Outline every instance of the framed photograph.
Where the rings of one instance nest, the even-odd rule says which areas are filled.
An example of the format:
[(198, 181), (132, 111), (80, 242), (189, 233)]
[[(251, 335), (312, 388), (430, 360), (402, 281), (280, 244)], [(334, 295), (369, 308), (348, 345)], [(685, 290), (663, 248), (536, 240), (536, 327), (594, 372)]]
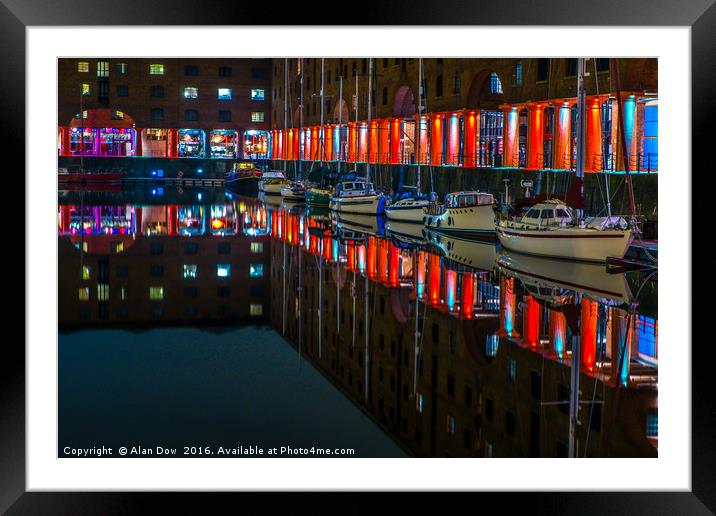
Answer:
[[(139, 506), (137, 491), (535, 491), (531, 505), (553, 512), (705, 513), (714, 510), (712, 420), (705, 349), (692, 345), (704, 303), (692, 302), (692, 162), (707, 146), (716, 10), (707, 0), (655, 5), (635, 0), (619, 6), (584, 4), (414, 5), (399, 12), (382, 5), (342, 26), (329, 17), (272, 13), (271, 24), (247, 7), (181, 2), (111, 6), (7, 0), (0, 7), (6, 73), (2, 79), (3, 135), (14, 155), (24, 156), (25, 348), (16, 344), (3, 362), (1, 509), (9, 514), (48, 512), (130, 512)], [(16, 198), (22, 188), (17, 166), (8, 185)]]

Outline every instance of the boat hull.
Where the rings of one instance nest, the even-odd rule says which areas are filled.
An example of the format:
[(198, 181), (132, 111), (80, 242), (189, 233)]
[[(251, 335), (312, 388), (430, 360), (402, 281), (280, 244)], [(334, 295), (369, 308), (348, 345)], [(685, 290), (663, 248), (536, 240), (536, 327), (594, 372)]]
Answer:
[(441, 215), (425, 215), (425, 225), (427, 229), (447, 235), (454, 238), (470, 240), (496, 241), (495, 228), (495, 216), (492, 204), (459, 208), (447, 208)]
[(330, 203), (331, 198), (330, 194), (316, 191), (311, 189), (306, 191), (305, 199), (307, 203), (311, 205), (318, 206), (323, 206), (328, 207)]
[(384, 197), (377, 195), (368, 195), (366, 196), (356, 196), (341, 198), (332, 198), (330, 202), (330, 208), (334, 211), (341, 213), (363, 214), (372, 215), (379, 215), (385, 213), (384, 204)]
[(529, 255), (592, 262), (604, 263), (608, 257), (623, 257), (631, 244), (633, 237), (631, 230), (601, 230), (582, 228), (560, 228), (540, 230), (522, 230), (498, 225), (496, 229), (500, 244), (506, 249)]
[(281, 190), (285, 185), (287, 183), (281, 183), (277, 182), (267, 183), (263, 181), (259, 181), (258, 186), (258, 190), (266, 195), (272, 195), (281, 196)]
[(305, 199), (305, 192), (303, 189), (295, 190), (288, 187), (284, 187), (280, 189), (280, 193), (283, 199), (294, 202), (303, 202)]
[(405, 207), (398, 205), (393, 205), (385, 208), (386, 217), (390, 220), (409, 223), (422, 224), (426, 213), (426, 208), (423, 206), (409, 206)]

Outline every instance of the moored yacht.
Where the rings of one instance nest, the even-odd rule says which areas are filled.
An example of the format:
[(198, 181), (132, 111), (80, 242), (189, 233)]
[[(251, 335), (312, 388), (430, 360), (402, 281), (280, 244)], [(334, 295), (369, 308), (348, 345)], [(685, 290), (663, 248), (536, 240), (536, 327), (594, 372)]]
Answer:
[(503, 248), (530, 255), (595, 262), (605, 262), (608, 257), (623, 257), (628, 249), (633, 239), (632, 230), (628, 228), (626, 220), (620, 217), (593, 217), (578, 221), (572, 211), (564, 202), (557, 199), (550, 199), (535, 205), (518, 220), (501, 220), (495, 229)]
[(281, 195), (284, 200), (295, 202), (303, 202), (305, 199), (305, 187), (303, 183), (298, 181), (291, 181), (282, 186), (280, 190)]
[(281, 188), (288, 184), (288, 181), (282, 171), (273, 170), (263, 173), (259, 181), (258, 186), (259, 192), (262, 192), (267, 195), (281, 195)]
[(346, 181), (339, 183), (330, 201), (330, 208), (340, 213), (349, 213), (375, 215), (384, 214), (385, 210), (385, 199), (382, 194), (376, 193), (372, 183), (366, 181), (361, 179), (357, 179), (353, 181)]
[(420, 194), (415, 188), (414, 191), (406, 191), (393, 202), (385, 206), (385, 211), (386, 215), (389, 220), (422, 224), (429, 205), (429, 200), (427, 196)]
[(424, 223), (427, 229), (449, 235), (453, 237), (471, 240), (495, 240), (495, 214), (494, 210), (495, 200), (492, 194), (476, 191), (459, 191), (447, 195), (443, 205), (431, 205), (424, 219)]

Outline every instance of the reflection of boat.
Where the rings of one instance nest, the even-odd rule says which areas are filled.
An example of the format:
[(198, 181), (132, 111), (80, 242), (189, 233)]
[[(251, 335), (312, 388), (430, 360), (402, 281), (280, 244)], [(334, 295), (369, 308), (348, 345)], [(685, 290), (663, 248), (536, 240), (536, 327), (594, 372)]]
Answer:
[(281, 205), (283, 198), (279, 195), (272, 195), (262, 191), (258, 191), (258, 199), (268, 206), (277, 207)]
[(404, 187), (405, 190), (401, 196), (394, 202), (385, 207), (385, 212), (388, 219), (398, 221), (417, 223), (422, 225), (429, 204), (429, 200), (427, 196), (419, 194), (415, 188)]
[(438, 232), (427, 230), (428, 241), (438, 247), (444, 257), (453, 262), (483, 271), (493, 271), (495, 264), (496, 251), (494, 243), (490, 242), (473, 241), (456, 238)]
[(67, 168), (62, 167), (58, 169), (58, 183), (78, 183), (82, 184), (93, 183), (110, 183), (120, 181), (124, 176), (124, 171), (71, 171)]
[(383, 234), (385, 219), (386, 218), (372, 215), (352, 214), (339, 213), (341, 214), (335, 214), (333, 220), (337, 229), (341, 232), (346, 231), (374, 236)]
[(282, 171), (274, 171), (276, 170), (263, 173), (258, 183), (258, 190), (268, 195), (280, 195), (282, 187), (288, 184), (288, 181)]
[(624, 274), (609, 274), (601, 264), (559, 260), (504, 251), (497, 256), (497, 265), (506, 275), (518, 278), (532, 295), (556, 305), (562, 304), (576, 291), (596, 301), (607, 304), (618, 305), (630, 303), (632, 295)]
[(497, 227), (497, 232), (500, 242), (505, 248), (522, 253), (547, 257), (598, 262), (605, 262), (607, 257), (623, 257), (630, 245), (633, 237), (631, 229), (627, 229), (627, 223), (621, 217), (609, 217), (587, 218), (578, 225), (573, 223), (574, 217), (570, 208), (556, 198), (536, 204), (518, 221), (501, 221)]
[(461, 191), (448, 194), (444, 204), (429, 210), (425, 218), (425, 226), (429, 229), (450, 235), (456, 238), (494, 240), (495, 236), (495, 215), (494, 210), (495, 200), (491, 194), (477, 191)]
[(424, 229), (422, 225), (418, 225), (411, 222), (398, 221), (387, 219), (385, 226), (386, 234), (394, 238), (399, 241), (409, 244), (423, 244), (426, 240), (423, 233)]
[(384, 209), (385, 199), (383, 195), (376, 193), (373, 184), (362, 179), (357, 179), (354, 181), (346, 181), (339, 183), (330, 201), (330, 209), (343, 213), (379, 215), (384, 213)]
[(305, 187), (303, 183), (298, 181), (292, 181), (280, 187), (280, 193), (284, 200), (296, 202), (303, 202), (305, 199)]

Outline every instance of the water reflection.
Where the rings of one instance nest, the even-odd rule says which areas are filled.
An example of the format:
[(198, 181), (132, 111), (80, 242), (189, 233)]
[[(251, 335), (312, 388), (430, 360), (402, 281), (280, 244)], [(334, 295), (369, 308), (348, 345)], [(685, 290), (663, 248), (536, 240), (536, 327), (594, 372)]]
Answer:
[[(206, 196), (201, 203), (190, 193), (190, 203), (122, 203), (118, 198), (95, 204), (77, 198), (59, 207), (61, 327), (146, 324), (268, 323), (297, 349), (299, 359), (309, 361), (401, 444), (417, 456), (567, 456), (572, 432), (575, 453), (581, 456), (657, 456), (658, 352), (655, 279), (638, 274), (611, 275), (600, 265), (571, 263), (507, 253), (490, 244), (465, 241), (423, 231), (423, 227), (366, 216), (338, 216), (330, 211), (247, 198)], [(570, 395), (575, 367), (579, 366), (579, 399)], [(570, 403), (578, 402), (578, 423), (570, 426)]]

